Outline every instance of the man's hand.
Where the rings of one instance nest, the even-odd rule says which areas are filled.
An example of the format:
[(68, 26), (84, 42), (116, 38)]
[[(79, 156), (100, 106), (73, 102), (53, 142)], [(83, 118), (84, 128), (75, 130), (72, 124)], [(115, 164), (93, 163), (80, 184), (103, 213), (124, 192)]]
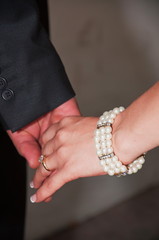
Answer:
[(21, 155), (27, 160), (30, 167), (33, 168), (37, 168), (39, 164), (38, 160), (40, 155), (41, 155), (41, 137), (46, 130), (48, 128), (54, 123), (60, 121), (63, 117), (68, 116), (79, 116), (80, 112), (76, 101), (75, 98), (72, 98), (55, 109), (38, 119), (33, 122), (22, 129), (14, 133), (12, 133), (9, 129), (7, 132), (8, 134), (15, 146), (20, 155)]

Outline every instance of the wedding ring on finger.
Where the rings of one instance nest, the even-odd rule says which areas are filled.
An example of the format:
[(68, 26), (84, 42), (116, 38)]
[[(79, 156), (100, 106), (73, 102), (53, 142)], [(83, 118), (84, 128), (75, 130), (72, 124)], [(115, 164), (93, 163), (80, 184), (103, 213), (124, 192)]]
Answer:
[(45, 170), (50, 171), (51, 171), (47, 166), (46, 162), (46, 158), (48, 158), (44, 155), (41, 155), (39, 159), (40, 164), (41, 163)]

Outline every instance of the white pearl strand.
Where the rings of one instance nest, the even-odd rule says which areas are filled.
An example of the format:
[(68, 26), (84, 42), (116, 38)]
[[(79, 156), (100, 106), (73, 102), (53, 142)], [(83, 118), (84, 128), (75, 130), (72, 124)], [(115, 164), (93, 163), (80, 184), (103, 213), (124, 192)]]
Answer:
[(127, 166), (121, 163), (116, 155), (115, 155), (112, 144), (112, 125), (114, 121), (116, 116), (120, 113), (125, 110), (123, 106), (118, 108), (117, 107), (112, 110), (108, 112), (104, 112), (97, 123), (97, 128), (95, 131), (95, 142), (98, 158), (99, 156), (101, 166), (103, 167), (104, 171), (108, 173), (108, 175), (112, 176), (115, 175), (120, 176), (124, 176), (128, 174), (136, 173), (139, 169), (141, 169), (145, 161), (145, 157), (144, 159), (145, 154), (139, 157), (130, 164), (127, 165)]

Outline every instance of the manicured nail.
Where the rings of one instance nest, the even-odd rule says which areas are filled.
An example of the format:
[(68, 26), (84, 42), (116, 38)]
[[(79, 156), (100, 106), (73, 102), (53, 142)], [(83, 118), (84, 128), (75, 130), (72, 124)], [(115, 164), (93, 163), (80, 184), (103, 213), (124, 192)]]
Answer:
[(36, 202), (36, 195), (35, 194), (31, 196), (30, 199), (31, 202), (34, 203)]
[(34, 188), (34, 184), (32, 180), (30, 183), (30, 188)]

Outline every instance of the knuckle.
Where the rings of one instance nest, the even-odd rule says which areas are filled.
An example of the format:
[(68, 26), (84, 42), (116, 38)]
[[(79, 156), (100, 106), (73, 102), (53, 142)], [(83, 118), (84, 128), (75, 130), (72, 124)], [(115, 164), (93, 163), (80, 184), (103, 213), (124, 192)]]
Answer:
[(65, 141), (66, 137), (66, 134), (64, 129), (62, 129), (58, 131), (56, 135), (56, 139), (60, 142), (61, 142)]
[(49, 181), (48, 181), (46, 186), (45, 189), (45, 193), (48, 195), (50, 195), (50, 192), (53, 187), (53, 184), (51, 180)]
[(65, 147), (61, 147), (57, 150), (57, 154), (60, 159), (64, 159), (64, 158), (66, 154)]
[(65, 117), (61, 120), (61, 125), (64, 126), (70, 124), (72, 120), (71, 121), (72, 117), (67, 116)]

